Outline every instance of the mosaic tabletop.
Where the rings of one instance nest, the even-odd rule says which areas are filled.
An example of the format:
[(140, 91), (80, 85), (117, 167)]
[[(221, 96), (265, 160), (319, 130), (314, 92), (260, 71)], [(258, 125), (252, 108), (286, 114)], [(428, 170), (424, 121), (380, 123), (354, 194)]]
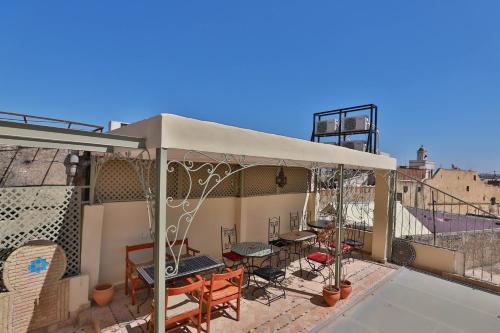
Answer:
[[(166, 280), (176, 279), (180, 277), (185, 277), (195, 275), (195, 274), (214, 269), (219, 269), (225, 266), (221, 261), (206, 255), (199, 255), (201, 256), (196, 256), (184, 258), (179, 261), (178, 272), (176, 275), (170, 276), (166, 276)], [(147, 282), (150, 286), (154, 286), (154, 265), (137, 266), (137, 270), (142, 279)], [(174, 269), (175, 261), (170, 261), (165, 264), (166, 269)]]
[(291, 232), (284, 234), (280, 235), (279, 238), (288, 241), (299, 242), (314, 238), (316, 236), (313, 232), (305, 231), (291, 231)]
[(272, 249), (270, 245), (258, 242), (241, 242), (233, 245), (231, 250), (236, 253), (242, 256), (247, 257), (263, 257), (272, 254)]

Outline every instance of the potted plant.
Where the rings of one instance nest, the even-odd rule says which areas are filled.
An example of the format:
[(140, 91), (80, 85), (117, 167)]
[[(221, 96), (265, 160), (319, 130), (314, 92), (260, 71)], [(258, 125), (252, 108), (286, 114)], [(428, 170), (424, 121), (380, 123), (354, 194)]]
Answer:
[(348, 298), (352, 291), (352, 282), (347, 279), (346, 278), (346, 273), (345, 275), (346, 269), (343, 265), (342, 270), (342, 277), (340, 283), (340, 297), (341, 299), (345, 299)]
[[(327, 305), (333, 307), (339, 301), (341, 296), (339, 288), (335, 287), (333, 279), (334, 274), (333, 270), (332, 265), (327, 265), (328, 273), (328, 282), (323, 288), (323, 299)], [(324, 229), (318, 233), (318, 241), (324, 244), (326, 249), (330, 249), (330, 243), (333, 242), (333, 238), (335, 234), (335, 223), (331, 223)]]

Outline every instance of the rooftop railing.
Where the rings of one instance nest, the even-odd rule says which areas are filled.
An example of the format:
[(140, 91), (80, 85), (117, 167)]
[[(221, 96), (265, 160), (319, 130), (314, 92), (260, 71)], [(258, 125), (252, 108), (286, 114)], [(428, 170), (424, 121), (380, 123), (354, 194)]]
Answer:
[(457, 197), (400, 172), (396, 172), (397, 180), (394, 204), (394, 237), (425, 244), (463, 252), (465, 257), (464, 267), (465, 275), (496, 284), (500, 284), (500, 219), (495, 205), (486, 205), (489, 209), (468, 203)]

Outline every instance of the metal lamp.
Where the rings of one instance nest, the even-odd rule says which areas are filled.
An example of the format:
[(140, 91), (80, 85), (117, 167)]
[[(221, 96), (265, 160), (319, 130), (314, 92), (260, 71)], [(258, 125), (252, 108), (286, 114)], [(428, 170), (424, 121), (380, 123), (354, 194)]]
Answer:
[(287, 183), (287, 178), (284, 173), (284, 169), (282, 165), (280, 169), (280, 170), (277, 176), (276, 177), (276, 183), (280, 188), (284, 187)]

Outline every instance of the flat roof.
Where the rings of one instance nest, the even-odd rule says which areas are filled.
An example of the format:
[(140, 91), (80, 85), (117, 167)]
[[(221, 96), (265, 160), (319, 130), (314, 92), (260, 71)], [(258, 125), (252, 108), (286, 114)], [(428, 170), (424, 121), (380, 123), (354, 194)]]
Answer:
[[(189, 118), (171, 114), (162, 114), (136, 122), (112, 131), (113, 134), (144, 138), (146, 147), (154, 157), (152, 150), (159, 148), (168, 149), (168, 159), (182, 159), (186, 152), (193, 151), (202, 152), (208, 161), (212, 155), (228, 154), (238, 157), (244, 157), (246, 163), (276, 164), (275, 160), (281, 160), (285, 165), (309, 167), (316, 165), (323, 167), (335, 167), (342, 163), (347, 167), (352, 167), (364, 169), (374, 169), (395, 170), (397, 165), (396, 159), (387, 156), (368, 153), (337, 146), (319, 143), (232, 126)], [(203, 156), (198, 156), (198, 160), (203, 160)]]
[(414, 332), (499, 332), (500, 297), (492, 293), (405, 268), (401, 268), (398, 272), (379, 285), (364, 299), (360, 300), (345, 312), (336, 314), (320, 324), (310, 332), (336, 332), (340, 333), (357, 332), (387, 333)]

